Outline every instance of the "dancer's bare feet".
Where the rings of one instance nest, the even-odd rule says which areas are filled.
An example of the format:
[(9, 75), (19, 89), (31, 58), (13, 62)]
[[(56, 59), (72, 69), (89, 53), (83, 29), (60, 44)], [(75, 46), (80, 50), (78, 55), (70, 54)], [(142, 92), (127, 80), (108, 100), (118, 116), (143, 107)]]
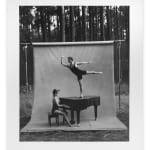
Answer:
[(82, 93), (80, 96), (80, 98), (83, 98), (84, 97)]

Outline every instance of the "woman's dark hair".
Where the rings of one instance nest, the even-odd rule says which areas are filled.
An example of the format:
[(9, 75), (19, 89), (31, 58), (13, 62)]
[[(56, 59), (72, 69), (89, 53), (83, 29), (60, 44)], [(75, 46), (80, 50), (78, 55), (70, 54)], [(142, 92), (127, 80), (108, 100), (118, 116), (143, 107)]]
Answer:
[(72, 57), (68, 57), (68, 60), (72, 60), (73, 62), (73, 58)]
[(53, 89), (53, 95), (54, 95), (60, 91), (59, 89)]

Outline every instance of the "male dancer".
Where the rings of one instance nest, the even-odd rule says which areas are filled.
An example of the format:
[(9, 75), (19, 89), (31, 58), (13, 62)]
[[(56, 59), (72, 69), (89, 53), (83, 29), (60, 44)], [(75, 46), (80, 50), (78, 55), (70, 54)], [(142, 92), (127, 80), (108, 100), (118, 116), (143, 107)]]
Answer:
[(88, 64), (91, 62), (75, 62), (73, 58), (71, 57), (67, 57), (68, 59), (68, 64), (63, 63), (63, 60), (64, 56), (62, 56), (61, 59), (61, 64), (65, 67), (69, 68), (72, 72), (75, 76), (76, 75), (79, 85), (80, 89), (80, 97), (83, 98), (83, 94), (82, 79), (83, 75), (96, 74), (103, 74), (103, 72), (92, 71), (84, 70), (79, 69), (78, 66), (84, 64)]

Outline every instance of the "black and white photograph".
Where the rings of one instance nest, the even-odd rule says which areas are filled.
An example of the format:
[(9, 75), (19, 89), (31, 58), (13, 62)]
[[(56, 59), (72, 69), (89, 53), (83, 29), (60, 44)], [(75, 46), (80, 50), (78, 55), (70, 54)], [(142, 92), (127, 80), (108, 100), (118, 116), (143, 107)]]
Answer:
[[(5, 6), (6, 12), (6, 19), (0, 25), (5, 22), (5, 26), (1, 28), (1, 44), (6, 46), (6, 53), (1, 46), (1, 52), (6, 54), (6, 70), (1, 72), (6, 72), (5, 78), (6, 80), (6, 92), (4, 91), (5, 87), (1, 83), (1, 94), (5, 94), (6, 98), (1, 97), (1, 100), (6, 102), (6, 119), (1, 124), (2, 133), (6, 131), (5, 136), (1, 135), (2, 140), (6, 140), (5, 145), (7, 150), (30, 150), (69, 149), (74, 150), (79, 149), (94, 150), (98, 149), (107, 150), (144, 150), (146, 130), (149, 126), (145, 119), (146, 110), (150, 104), (145, 103), (145, 90), (144, 84), (149, 82), (144, 78), (150, 76), (146, 73), (149, 69), (144, 67), (144, 63), (149, 64), (144, 57), (148, 58), (145, 48), (145, 35), (149, 35), (145, 30), (145, 25), (149, 27), (144, 20), (144, 13), (145, 9), (143, 0), (119, 0), (115, 1), (109, 0), (103, 0), (99, 1), (95, 0), (75, 0), (57, 0), (53, 1), (45, 0), (40, 1), (38, 0), (7, 0)], [(5, 105), (1, 103), (2, 118), (4, 118), (4, 113)], [(6, 37), (2, 35), (6, 27)]]
[(19, 116), (18, 133), (20, 142), (27, 141), (42, 142), (46, 141), (77, 142), (84, 141), (93, 142), (91, 141), (100, 142), (105, 141), (114, 142), (112, 141), (126, 142), (130, 142), (130, 123), (129, 119), (130, 113), (130, 54), (130, 5), (71, 5), (29, 5), (20, 5), (18, 9), (19, 13), (18, 24), (19, 30)]

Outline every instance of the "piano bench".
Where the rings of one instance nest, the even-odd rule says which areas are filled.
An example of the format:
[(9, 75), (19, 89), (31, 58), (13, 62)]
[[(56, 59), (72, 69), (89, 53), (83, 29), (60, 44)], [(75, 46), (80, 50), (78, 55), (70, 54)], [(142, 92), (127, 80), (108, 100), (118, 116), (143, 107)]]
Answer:
[(48, 112), (48, 121), (51, 128), (51, 120), (52, 118), (56, 118), (56, 123), (59, 127), (59, 115), (57, 114), (53, 114), (50, 112)]

